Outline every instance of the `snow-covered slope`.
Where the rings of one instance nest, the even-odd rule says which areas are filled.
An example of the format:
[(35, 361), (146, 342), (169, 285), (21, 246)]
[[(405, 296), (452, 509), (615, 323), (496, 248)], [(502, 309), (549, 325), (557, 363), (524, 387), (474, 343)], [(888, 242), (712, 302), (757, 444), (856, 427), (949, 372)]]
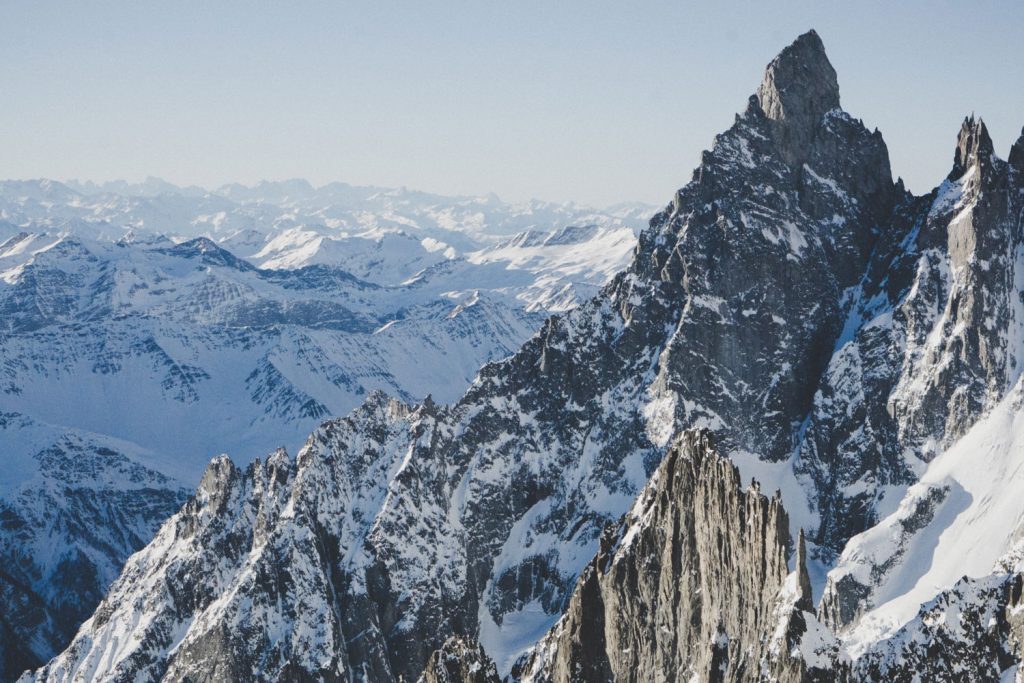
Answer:
[(396, 288), (377, 287), (331, 267), (315, 266), (298, 270), (260, 271), (203, 238), (175, 245), (86, 242), (69, 235), (28, 253), (22, 262), (1, 272), (0, 302), (4, 331), (1, 407), (30, 414), (50, 423), (116, 436), (162, 455), (164, 468), (193, 483), (217, 448), (246, 461), (271, 442), (296, 447), (322, 416), (349, 412), (371, 391), (379, 388), (409, 399), (432, 393), (445, 402), (458, 396), (482, 362), (508, 354), (541, 320), (503, 292), (483, 289), (451, 290), (445, 277)]
[(0, 619), (0, 671), (7, 679), (51, 655), (55, 646), (68, 641), (120, 572), (125, 558), (150, 540), (160, 524), (186, 500), (186, 491), (175, 481), (152, 470), (153, 460), (136, 446), (111, 437), (46, 424), (24, 414), (0, 411), (0, 442), (3, 446), (0, 473), (0, 598), (4, 607)]
[(920, 607), (942, 591), (953, 587), (962, 577), (982, 578), (992, 573), (1004, 557), (1015, 550), (1024, 536), (1024, 507), (1021, 500), (1024, 482), (1024, 395), (1020, 383), (1000, 404), (975, 424), (961, 439), (930, 462), (917, 483), (910, 487), (896, 511), (869, 530), (851, 539), (829, 579), (837, 583), (849, 576), (869, 588), (859, 609), (865, 612), (844, 636), (852, 653), (858, 654), (882, 637), (890, 636), (916, 616)]
[[(0, 211), (6, 220), (19, 222), (21, 231), (0, 242), (0, 330), (4, 334), (1, 406), (34, 415), (49, 423), (114, 435), (160, 453), (165, 466), (192, 483), (211, 454), (224, 450), (245, 461), (275, 442), (295, 448), (323, 415), (347, 413), (375, 388), (411, 401), (429, 394), (444, 402), (457, 398), (483, 362), (509, 354), (534, 330), (547, 311), (568, 309), (607, 280), (628, 258), (634, 243), (632, 226), (639, 208), (622, 209), (614, 216), (570, 206), (541, 204), (511, 207), (494, 198), (464, 199), (335, 184), (316, 190), (303, 181), (227, 187), (212, 193), (151, 180), (143, 184), (65, 185), (52, 181), (0, 182)], [(229, 205), (240, 222), (260, 213), (275, 214), (273, 221), (235, 233), (201, 213), (208, 202)], [(503, 249), (502, 234), (527, 226), (540, 242), (525, 258), (519, 251)], [(431, 236), (443, 233), (469, 249), (465, 255)], [(207, 228), (222, 243), (205, 236), (178, 241)], [(572, 218), (597, 221), (579, 226), (556, 222)], [(144, 208), (165, 217), (162, 223), (147, 219)], [(293, 227), (273, 228), (285, 219)]]
[(536, 274), (536, 280), (524, 291), (516, 296), (529, 303), (529, 309), (566, 310), (576, 301), (596, 295), (598, 288), (593, 283), (609, 281), (623, 266), (621, 254), (632, 250), (636, 239), (626, 227), (606, 227), (593, 224), (581, 226), (567, 226), (555, 232), (526, 231), (493, 246), (468, 254), (467, 259), (474, 264), (502, 264), (511, 269), (527, 271)]

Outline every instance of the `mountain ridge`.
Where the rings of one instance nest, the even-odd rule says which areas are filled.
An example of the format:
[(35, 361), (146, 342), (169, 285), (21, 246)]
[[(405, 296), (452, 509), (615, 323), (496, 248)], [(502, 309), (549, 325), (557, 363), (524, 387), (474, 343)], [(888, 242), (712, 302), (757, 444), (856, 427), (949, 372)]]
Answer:
[[(122, 205), (107, 195), (84, 211), (96, 211), (101, 227), (87, 221), (56, 225), (49, 219), (65, 210), (82, 211), (82, 207), (57, 202), (32, 208), (7, 196), (0, 182), (0, 213), (24, 211), (22, 224), (0, 246), (0, 442), (4, 465), (0, 485), (0, 554), (7, 568), (0, 580), (7, 610), (0, 642), (0, 679), (6, 680), (49, 659), (66, 645), (114, 580), (129, 555), (142, 548), (185, 501), (213, 454), (228, 451), (243, 467), (269, 443), (295, 450), (322, 419), (355, 408), (370, 390), (384, 388), (410, 402), (429, 393), (447, 402), (463, 391), (482, 362), (507, 355), (532, 333), (548, 309), (568, 310), (627, 255), (634, 239), (632, 228), (610, 215), (575, 231), (581, 240), (568, 247), (558, 242), (567, 226), (536, 224), (544, 216), (524, 217), (531, 229), (555, 241), (525, 251), (514, 246), (492, 251), (487, 218), (479, 217), (461, 233), (474, 250), (464, 255), (435, 242), (430, 228), (403, 222), (402, 230), (376, 225), (352, 235), (338, 227), (303, 225), (256, 236), (275, 245), (267, 261), (233, 253), (253, 235), (188, 228), (170, 238), (143, 225), (108, 222)], [(189, 197), (163, 195), (149, 205), (201, 212)], [(419, 206), (406, 199), (406, 216), (439, 215), (456, 208)], [(316, 254), (301, 253), (307, 232), (332, 246)], [(125, 467), (142, 468), (152, 487), (142, 491), (123, 471)], [(491, 216), (516, 224), (521, 219), (494, 203)], [(76, 459), (92, 463), (97, 473), (85, 477), (75, 466)], [(57, 183), (41, 183), (42, 188), (55, 197), (62, 191)]]

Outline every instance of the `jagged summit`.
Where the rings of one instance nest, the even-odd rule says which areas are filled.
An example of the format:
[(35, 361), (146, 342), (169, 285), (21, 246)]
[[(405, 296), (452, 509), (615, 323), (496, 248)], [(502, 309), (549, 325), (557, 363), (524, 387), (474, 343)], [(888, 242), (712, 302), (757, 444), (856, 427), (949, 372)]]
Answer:
[(986, 126), (981, 118), (973, 115), (964, 118), (958, 137), (957, 146), (954, 158), (954, 165), (948, 179), (953, 180), (962, 177), (967, 170), (977, 163), (986, 163), (994, 153), (994, 146)]
[(828, 680), (810, 670), (830, 660), (817, 652), (834, 647), (816, 626), (805, 570), (802, 533), (797, 573), (789, 573), (785, 556), (791, 543), (787, 513), (778, 497), (767, 498), (754, 488), (741, 489), (736, 467), (717, 452), (709, 433), (686, 432), (668, 454), (634, 508), (616, 527), (609, 527), (609, 539), (585, 569), (562, 617), (512, 676), (521, 683), (575, 683), (579, 681), (660, 681), (687, 680), (716, 682), (757, 680), (788, 681)]
[(809, 30), (780, 52), (769, 64), (756, 94), (762, 112), (773, 122), (773, 128), (790, 163), (802, 163), (812, 137), (823, 115), (840, 106), (837, 75), (827, 56), (821, 39), (814, 30)]
[(811, 583), (807, 569), (807, 552), (805, 534), (802, 527), (798, 533), (795, 565), (797, 570), (797, 581), (799, 590), (798, 594), (798, 598), (795, 604), (798, 609), (810, 612), (814, 611)]
[(1017, 140), (1013, 145), (1008, 156), (1008, 163), (1019, 172), (1024, 172), (1024, 129), (1022, 129), (1020, 137)]
[(176, 256), (198, 260), (207, 265), (227, 266), (242, 271), (252, 271), (256, 268), (251, 264), (240, 259), (205, 236), (200, 236), (165, 249), (166, 253)]

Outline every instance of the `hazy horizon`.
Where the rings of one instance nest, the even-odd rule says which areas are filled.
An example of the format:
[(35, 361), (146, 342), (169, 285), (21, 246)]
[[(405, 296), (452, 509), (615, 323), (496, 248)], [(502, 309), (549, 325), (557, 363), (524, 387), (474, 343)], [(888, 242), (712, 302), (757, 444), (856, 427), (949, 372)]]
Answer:
[(3, 60), (0, 177), (142, 182), (148, 176), (205, 188), (300, 178), (318, 186), (337, 181), (362, 186), (404, 187), (448, 196), (496, 194), (506, 201), (545, 200), (602, 207), (630, 201), (661, 205), (685, 182), (715, 134), (727, 128), (756, 87), (766, 62), (799, 34), (813, 27), (820, 33), (839, 77), (843, 108), (884, 134), (894, 171), (918, 195), (932, 189), (949, 171), (960, 120), (973, 112), (985, 119), (999, 154), (1004, 157), (1024, 124), (1024, 66), (1015, 54), (1017, 28), (1024, 23), (1024, 7), (1007, 1), (966, 8), (953, 3), (864, 3), (854, 8), (794, 2), (779, 6), (690, 7), (668, 2), (651, 3), (643, 13), (611, 4), (485, 6), (459, 2), (444, 13), (422, 6), (303, 3), (301, 9), (233, 3), (190, 7), (111, 3), (103, 6), (12, 4), (0, 9), (9, 36), (0, 49)]
[[(0, 178), (0, 183), (26, 183), (50, 181), (60, 183), (76, 191), (85, 190), (92, 192), (106, 191), (116, 194), (121, 193), (121, 185), (134, 190), (141, 190), (148, 184), (164, 184), (172, 186), (184, 194), (200, 190), (205, 193), (216, 194), (240, 186), (250, 190), (257, 190), (263, 184), (276, 184), (305, 183), (314, 191), (319, 191), (334, 185), (342, 185), (353, 188), (386, 192), (403, 191), (434, 196), (447, 199), (476, 199), (493, 197), (507, 204), (520, 204), (532, 202), (546, 202), (554, 204), (578, 204), (581, 208), (602, 210), (623, 206), (648, 206), (656, 209), (660, 204), (635, 200), (623, 200), (600, 205), (577, 201), (573, 199), (561, 200), (547, 200), (535, 197), (519, 199), (508, 199), (493, 191), (474, 194), (465, 194), (434, 192), (404, 185), (388, 186), (354, 183), (343, 180), (333, 180), (322, 183), (315, 183), (301, 177), (261, 179), (245, 183), (230, 181), (213, 186), (194, 184), (184, 185), (172, 182), (164, 178), (152, 175), (139, 179), (111, 178), (98, 181), (79, 178), (34, 177)], [(138, 196), (161, 193), (158, 188), (152, 187), (142, 192)]]

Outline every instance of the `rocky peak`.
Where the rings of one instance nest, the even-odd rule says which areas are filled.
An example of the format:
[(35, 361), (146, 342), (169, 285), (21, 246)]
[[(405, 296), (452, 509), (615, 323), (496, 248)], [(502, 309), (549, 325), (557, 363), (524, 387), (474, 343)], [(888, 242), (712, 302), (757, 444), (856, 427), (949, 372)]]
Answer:
[[(704, 431), (684, 431), (630, 511), (581, 575), (563, 617), (512, 673), (524, 683), (566, 683), (585, 680), (647, 681), (660, 680), (750, 681), (752, 672), (771, 672), (771, 680), (803, 681), (804, 666), (779, 662), (771, 650), (770, 636), (778, 630), (792, 633), (792, 646), (799, 651), (805, 626), (788, 627), (792, 610), (788, 602), (778, 613), (761, 606), (773, 604), (792, 578), (785, 559), (790, 542), (788, 518), (779, 498), (764, 496), (756, 486), (741, 489), (738, 469), (715, 450), (711, 433)], [(806, 596), (795, 593), (797, 611), (810, 600), (808, 583)], [(804, 625), (814, 617), (802, 615)]]
[(955, 180), (963, 176), (966, 171), (976, 164), (988, 165), (994, 153), (992, 140), (982, 119), (971, 116), (964, 119), (958, 136), (957, 147), (955, 152), (953, 169), (949, 176), (949, 180)]
[(478, 643), (472, 642), (462, 637), (452, 637), (439, 649), (432, 654), (418, 683), (500, 683), (501, 679), (494, 664)]
[(223, 454), (212, 459), (205, 471), (198, 488), (197, 498), (207, 503), (212, 511), (221, 511), (226, 504), (232, 486), (241, 474), (228, 456)]
[(795, 604), (798, 609), (808, 612), (813, 612), (814, 608), (811, 585), (809, 575), (807, 568), (807, 553), (804, 530), (801, 528), (799, 532), (795, 565), (798, 573), (798, 581), (799, 597)]
[(224, 266), (243, 271), (255, 271), (255, 267), (249, 263), (238, 258), (206, 237), (199, 237), (181, 243), (163, 250), (167, 254), (182, 258), (194, 259), (205, 265)]
[(805, 160), (810, 143), (822, 117), (829, 111), (839, 107), (839, 90), (836, 73), (827, 56), (822, 42), (816, 31), (812, 30), (800, 36), (773, 59), (766, 69), (763, 80), (757, 92), (757, 98), (761, 109), (772, 124), (773, 131), (788, 163), (798, 165)]
[(1019, 172), (1024, 173), (1024, 129), (1022, 129), (1021, 135), (1013, 145), (1011, 148), (1008, 158), (1009, 165)]

